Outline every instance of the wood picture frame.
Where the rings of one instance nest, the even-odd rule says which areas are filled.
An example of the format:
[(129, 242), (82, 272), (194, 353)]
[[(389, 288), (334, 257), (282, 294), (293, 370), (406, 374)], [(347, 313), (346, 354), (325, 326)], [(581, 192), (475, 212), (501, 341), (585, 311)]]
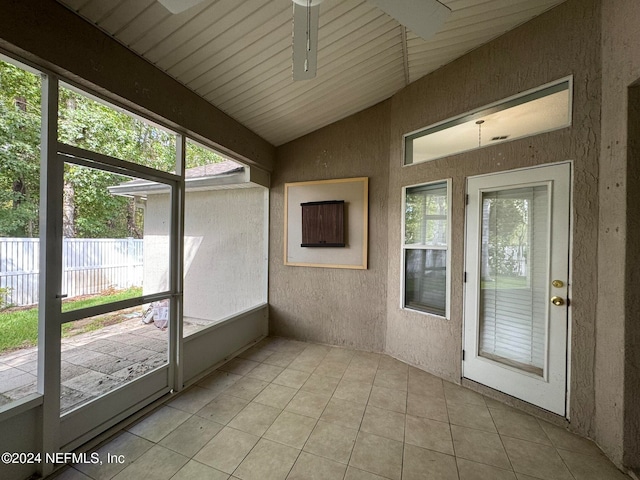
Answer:
[[(290, 266), (351, 269), (367, 269), (368, 251), (368, 177), (350, 178), (286, 183), (284, 194), (284, 264)], [(344, 246), (327, 246), (315, 245), (303, 246), (302, 235), (302, 204), (333, 204), (334, 202), (343, 203)]]

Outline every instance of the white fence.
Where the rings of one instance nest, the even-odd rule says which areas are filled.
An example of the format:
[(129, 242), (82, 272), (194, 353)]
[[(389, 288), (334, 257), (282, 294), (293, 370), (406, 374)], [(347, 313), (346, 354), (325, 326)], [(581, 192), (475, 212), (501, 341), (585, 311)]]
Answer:
[[(109, 288), (120, 289), (142, 285), (143, 277), (143, 240), (130, 238), (122, 239), (90, 239), (64, 238), (63, 243), (63, 262), (62, 293), (70, 297), (98, 293)], [(7, 289), (5, 303), (16, 306), (29, 305), (38, 303), (39, 270), (39, 239), (29, 238), (0, 238), (0, 288)]]

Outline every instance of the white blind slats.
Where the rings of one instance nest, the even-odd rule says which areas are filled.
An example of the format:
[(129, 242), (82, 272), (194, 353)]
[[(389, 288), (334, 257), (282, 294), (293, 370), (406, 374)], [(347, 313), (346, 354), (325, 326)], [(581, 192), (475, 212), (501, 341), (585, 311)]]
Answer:
[(480, 354), (511, 365), (522, 364), (522, 368), (541, 372), (544, 365), (546, 321), (547, 272), (549, 219), (548, 212), (548, 188), (543, 186), (512, 189), (484, 193), (482, 197), (482, 255), (481, 268), (482, 284), (480, 294)]

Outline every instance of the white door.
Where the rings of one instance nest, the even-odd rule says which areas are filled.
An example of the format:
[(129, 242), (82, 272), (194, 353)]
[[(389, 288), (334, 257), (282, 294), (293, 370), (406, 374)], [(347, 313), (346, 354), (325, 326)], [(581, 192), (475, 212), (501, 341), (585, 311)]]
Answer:
[(465, 377), (560, 415), (566, 415), (567, 341), (568, 304), (567, 300), (570, 196), (570, 163), (564, 163), (534, 168), (470, 178), (467, 185), (468, 200), (466, 226), (466, 267), (463, 373)]

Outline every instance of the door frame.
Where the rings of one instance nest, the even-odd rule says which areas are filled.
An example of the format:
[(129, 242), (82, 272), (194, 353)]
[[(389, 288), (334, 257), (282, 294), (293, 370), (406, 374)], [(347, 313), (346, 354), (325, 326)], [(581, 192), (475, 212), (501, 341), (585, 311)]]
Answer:
[(464, 236), (464, 273), (463, 296), (462, 341), (462, 347), (461, 366), (462, 378), (466, 378), (471, 381), (479, 383), (475, 380), (465, 377), (465, 354), (467, 312), (468, 307), (467, 302), (468, 288), (467, 273), (470, 260), (467, 255), (468, 219), (470, 212), (468, 206), (468, 180), (472, 178), (479, 178), (531, 170), (540, 168), (564, 165), (568, 165), (569, 169), (568, 182), (568, 214), (567, 237), (568, 241), (567, 256), (567, 281), (566, 288), (567, 310), (566, 343), (565, 347), (566, 355), (565, 362), (566, 366), (565, 379), (565, 396), (564, 415), (558, 414), (507, 393), (502, 392), (488, 385), (483, 385), (502, 394), (512, 397), (548, 412), (570, 419), (571, 382), (572, 322), (572, 311), (570, 301), (572, 297), (573, 275), (573, 227), (574, 223), (573, 202), (574, 168), (572, 159), (562, 161), (488, 173), (465, 178), (465, 199)]

